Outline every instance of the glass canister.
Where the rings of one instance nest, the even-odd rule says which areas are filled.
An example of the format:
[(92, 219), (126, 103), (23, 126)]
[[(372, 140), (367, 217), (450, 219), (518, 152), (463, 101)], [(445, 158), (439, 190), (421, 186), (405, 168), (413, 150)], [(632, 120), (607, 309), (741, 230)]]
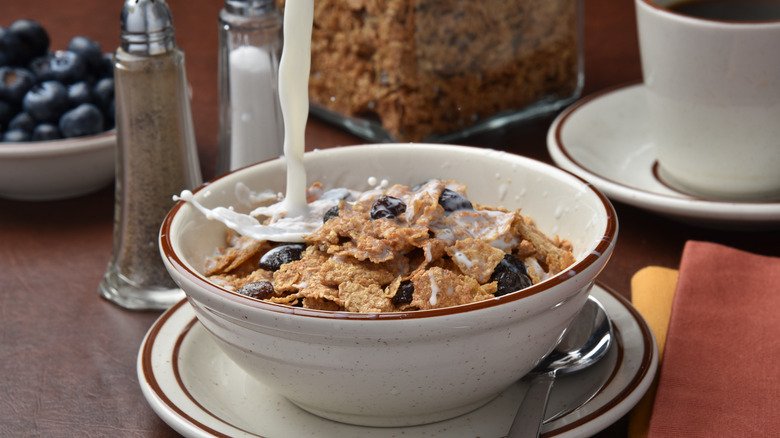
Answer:
[(318, 0), (315, 5), (310, 86), (310, 97), (313, 113), (371, 141), (449, 141), (519, 120), (554, 111), (574, 101), (580, 94), (583, 82), (582, 43), (582, 0), (388, 0)]

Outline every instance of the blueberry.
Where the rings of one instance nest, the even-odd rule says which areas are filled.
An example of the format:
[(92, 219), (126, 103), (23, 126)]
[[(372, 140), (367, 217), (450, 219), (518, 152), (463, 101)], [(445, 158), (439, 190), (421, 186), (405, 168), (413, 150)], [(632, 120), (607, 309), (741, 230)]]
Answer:
[(371, 208), (370, 213), (371, 219), (390, 218), (388, 219), (394, 218), (406, 211), (406, 205), (399, 199), (391, 196), (381, 195), (374, 203)]
[(107, 112), (114, 98), (114, 82), (113, 78), (103, 78), (96, 83), (93, 89), (93, 95), (98, 106), (105, 112)]
[(391, 299), (394, 305), (398, 306), (404, 304), (408, 304), (412, 302), (414, 290), (414, 284), (409, 280), (403, 280), (400, 284), (396, 293)]
[(91, 72), (99, 78), (113, 77), (114, 61), (112, 53), (106, 53), (102, 55), (101, 63)]
[(22, 43), (21, 42), (16, 34), (7, 29), (0, 27), (0, 53), (3, 54), (3, 65), (23, 65), (28, 56), (23, 51)]
[(35, 77), (32, 72), (26, 69), (20, 68), (2, 67), (0, 70), (0, 98), (17, 105), (21, 104), (25, 94), (34, 86), (36, 82)]
[(9, 122), (8, 126), (8, 130), (17, 129), (30, 133), (32, 132), (35, 126), (35, 122), (33, 118), (28, 114), (24, 112), (19, 113)]
[(438, 202), (446, 212), (453, 212), (459, 210), (473, 210), (473, 206), (471, 202), (455, 191), (445, 188), (440, 195)]
[(527, 270), (523, 262), (519, 260), (514, 256), (510, 254), (506, 254), (502, 260), (497, 264), (489, 281), (498, 281), (497, 290), (494, 296), (500, 296), (523, 289), (532, 285), (532, 281), (528, 275)]
[(67, 47), (67, 50), (78, 55), (86, 62), (87, 68), (91, 71), (96, 71), (100, 68), (103, 58), (103, 54), (100, 45), (96, 42), (84, 36), (76, 36), (71, 39)]
[(61, 83), (54, 81), (47, 81), (32, 87), (26, 94), (23, 99), (23, 109), (38, 121), (45, 122), (54, 122), (58, 120), (60, 116), (68, 107), (68, 97), (67, 90)]
[(104, 118), (100, 110), (92, 104), (86, 103), (78, 106), (62, 115), (59, 121), (59, 128), (63, 137), (67, 138), (98, 134), (104, 131)]
[(84, 103), (92, 103), (93, 99), (90, 85), (86, 82), (82, 81), (83, 82), (77, 82), (68, 86), (68, 99), (71, 107), (74, 107)]
[(237, 293), (258, 299), (266, 299), (271, 297), (275, 293), (272, 283), (268, 281), (260, 281), (248, 283), (243, 286), (237, 290)]
[(51, 59), (53, 56), (52, 54), (48, 54), (34, 59), (29, 63), (29, 68), (35, 77), (36, 81), (40, 83), (45, 81), (54, 80), (54, 75), (51, 70)]
[(4, 133), (3, 138), (3, 142), (26, 142), (30, 140), (30, 134), (24, 131), (17, 129), (13, 129)]
[(284, 264), (292, 262), (301, 259), (305, 246), (304, 244), (283, 244), (271, 249), (260, 258), (259, 262), (259, 266), (264, 269), (271, 271), (276, 271)]
[(54, 140), (62, 138), (61, 134), (59, 130), (55, 125), (47, 123), (36, 125), (32, 132), (32, 141), (45, 141)]
[(7, 50), (3, 41), (8, 30), (0, 26), (0, 67), (10, 65), (10, 59)]
[(13, 107), (10, 103), (0, 100), (0, 126), (7, 126), (10, 121), (16, 113), (15, 109)]
[(16, 20), (7, 30), (14, 35), (19, 42), (20, 46), (20, 51), (23, 53), (21, 61), (26, 64), (29, 60), (39, 56), (45, 55), (48, 51), (50, 42), (49, 37), (45, 29), (38, 23), (32, 20)]
[(338, 206), (334, 206), (326, 211), (326, 212), (323, 216), (323, 223), (324, 223), (333, 218), (339, 216), (339, 208)]
[(74, 52), (66, 51), (57, 51), (50, 58), (50, 69), (54, 79), (59, 81), (64, 84), (70, 84), (83, 79), (86, 74), (86, 64), (83, 58)]

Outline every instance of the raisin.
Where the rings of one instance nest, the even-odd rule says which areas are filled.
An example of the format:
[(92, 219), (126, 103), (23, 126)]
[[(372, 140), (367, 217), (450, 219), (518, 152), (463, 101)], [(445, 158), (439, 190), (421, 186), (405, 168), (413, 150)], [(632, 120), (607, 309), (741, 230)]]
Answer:
[(445, 188), (440, 195), (438, 202), (446, 212), (453, 212), (459, 210), (473, 210), (473, 206), (471, 202), (455, 191)]
[(400, 284), (396, 293), (392, 299), (393, 304), (397, 306), (404, 304), (408, 304), (412, 301), (414, 289), (414, 284), (409, 280), (403, 280)]
[(283, 244), (273, 248), (264, 254), (259, 261), (259, 266), (264, 269), (271, 271), (276, 271), (284, 264), (292, 262), (301, 259), (303, 251), (305, 250), (305, 244)]
[(272, 283), (268, 281), (260, 281), (248, 283), (243, 286), (237, 290), (237, 293), (258, 299), (266, 299), (271, 297), (274, 293), (274, 289)]
[(339, 216), (339, 206), (335, 206), (327, 210), (323, 216), (323, 223), (324, 223), (333, 218)]
[(496, 266), (490, 280), (498, 282), (497, 289), (494, 295), (500, 296), (523, 289), (532, 285), (532, 281), (528, 275), (527, 270), (523, 262), (519, 260), (514, 256), (510, 254), (506, 254), (502, 260)]
[(406, 211), (406, 205), (402, 200), (390, 196), (382, 195), (373, 203), (370, 213), (371, 219), (375, 219), (386, 218), (391, 219), (396, 217)]

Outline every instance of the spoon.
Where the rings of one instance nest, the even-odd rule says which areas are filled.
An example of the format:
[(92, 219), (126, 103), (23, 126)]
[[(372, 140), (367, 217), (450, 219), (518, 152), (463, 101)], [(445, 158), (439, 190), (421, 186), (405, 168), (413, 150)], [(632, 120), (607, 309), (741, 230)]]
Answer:
[(612, 339), (612, 330), (610, 321), (600, 303), (591, 296), (569, 326), (555, 349), (538, 364), (527, 376), (531, 378), (527, 393), (520, 406), (506, 438), (538, 437), (545, 411), (550, 391), (556, 377), (580, 371), (592, 365), (605, 356), (609, 349)]

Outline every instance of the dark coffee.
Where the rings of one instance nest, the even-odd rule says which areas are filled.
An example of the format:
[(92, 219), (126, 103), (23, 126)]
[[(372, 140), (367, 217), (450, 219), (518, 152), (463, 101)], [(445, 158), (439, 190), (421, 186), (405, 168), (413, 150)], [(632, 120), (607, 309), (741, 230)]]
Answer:
[(728, 21), (765, 21), (780, 20), (780, 0), (683, 0), (673, 2), (665, 7), (673, 12), (698, 18)]

